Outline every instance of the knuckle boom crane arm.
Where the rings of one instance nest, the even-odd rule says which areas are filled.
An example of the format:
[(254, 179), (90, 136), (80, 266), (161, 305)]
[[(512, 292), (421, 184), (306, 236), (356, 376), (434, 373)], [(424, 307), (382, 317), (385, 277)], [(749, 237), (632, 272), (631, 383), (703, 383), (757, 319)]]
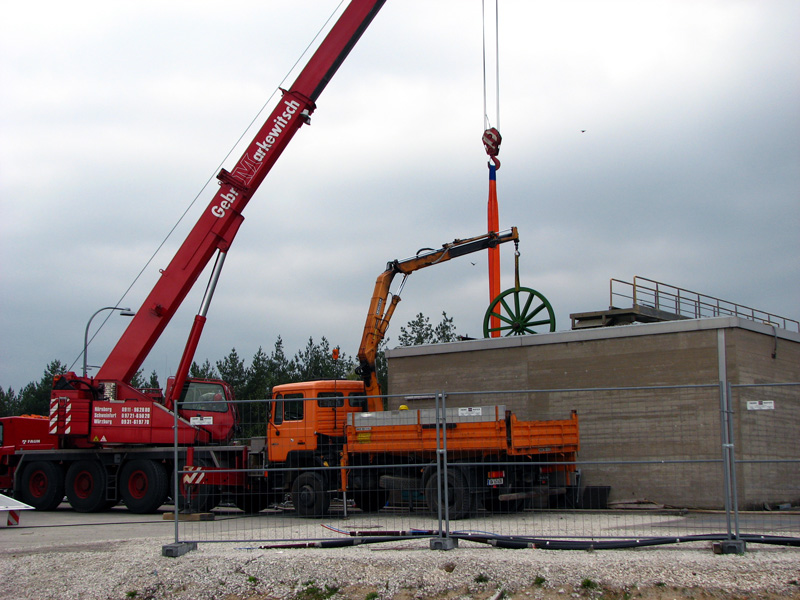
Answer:
[[(400, 300), (400, 293), (407, 277), (415, 271), (447, 261), (454, 258), (496, 246), (511, 241), (518, 243), (519, 238), (517, 228), (513, 226), (510, 230), (500, 233), (492, 232), (466, 239), (457, 239), (444, 245), (438, 250), (426, 249), (418, 251), (417, 255), (409, 259), (389, 261), (385, 271), (377, 277), (357, 356), (359, 363), (358, 371), (364, 382), (370, 410), (382, 410), (380, 398), (381, 390), (375, 371), (375, 364), (378, 346), (384, 337), (395, 309)], [(393, 294), (391, 300), (388, 299), (390, 287), (394, 278), (399, 272), (404, 276), (397, 293)]]

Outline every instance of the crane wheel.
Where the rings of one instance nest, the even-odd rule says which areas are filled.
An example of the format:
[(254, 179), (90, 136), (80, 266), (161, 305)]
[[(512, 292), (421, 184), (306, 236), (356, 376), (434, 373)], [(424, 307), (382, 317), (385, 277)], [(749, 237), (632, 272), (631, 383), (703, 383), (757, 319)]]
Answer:
[(556, 321), (553, 309), (549, 301), (538, 291), (528, 288), (521, 287), (508, 289), (496, 297), (487, 309), (484, 319), (484, 338), (533, 334), (545, 331), (554, 332), (556, 328)]
[(48, 511), (55, 510), (63, 500), (64, 494), (64, 472), (56, 463), (45, 461), (31, 462), (24, 470), (21, 479), (21, 485), (18, 495), (20, 500), (38, 510)]
[(67, 471), (65, 489), (67, 498), (74, 511), (89, 513), (105, 510), (109, 505), (106, 496), (106, 492), (108, 477), (105, 469), (99, 461), (91, 460), (82, 460), (72, 463)]
[(126, 463), (121, 469), (119, 482), (120, 488), (120, 495), (128, 510), (134, 513), (141, 514), (154, 513), (166, 500), (168, 492), (168, 485), (169, 479), (163, 464), (154, 461), (145, 459), (137, 459)]

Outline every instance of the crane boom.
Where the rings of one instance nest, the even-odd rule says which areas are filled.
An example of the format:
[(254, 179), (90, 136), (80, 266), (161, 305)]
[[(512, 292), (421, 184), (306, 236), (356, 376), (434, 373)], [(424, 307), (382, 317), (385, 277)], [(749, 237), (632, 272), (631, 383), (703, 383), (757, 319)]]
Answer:
[(140, 308), (96, 375), (98, 379), (130, 382), (203, 270), (217, 251), (225, 252), (230, 246), (243, 220), (242, 211), (299, 128), (306, 122), (316, 107), (315, 102), (325, 87), (385, 2), (385, 0), (352, 0), (290, 88), (284, 91), (280, 101), (231, 171), (222, 170), (218, 176), (220, 187)]

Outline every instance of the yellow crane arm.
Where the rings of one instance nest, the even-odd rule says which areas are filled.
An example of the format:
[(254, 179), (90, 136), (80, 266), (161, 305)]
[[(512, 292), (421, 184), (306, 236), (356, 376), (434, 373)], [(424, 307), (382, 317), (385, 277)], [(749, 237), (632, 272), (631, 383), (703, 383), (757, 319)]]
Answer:
[[(369, 410), (382, 410), (381, 391), (375, 372), (375, 364), (378, 345), (383, 340), (396, 307), (400, 300), (400, 293), (408, 276), (415, 271), (444, 262), (457, 257), (493, 247), (506, 242), (513, 241), (518, 242), (518, 232), (516, 226), (501, 233), (492, 232), (467, 239), (457, 239), (444, 245), (438, 250), (422, 249), (412, 258), (390, 261), (385, 271), (378, 276), (371, 301), (357, 357), (359, 361), (359, 372), (365, 384), (366, 395), (370, 397), (368, 401)], [(389, 301), (390, 287), (394, 278), (399, 273), (403, 274), (403, 280), (397, 292)]]

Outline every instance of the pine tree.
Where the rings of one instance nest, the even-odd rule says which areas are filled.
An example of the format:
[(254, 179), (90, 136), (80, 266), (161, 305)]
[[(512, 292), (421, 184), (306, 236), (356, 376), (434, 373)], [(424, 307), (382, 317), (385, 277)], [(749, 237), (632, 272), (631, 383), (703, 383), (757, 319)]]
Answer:
[(13, 416), (18, 414), (19, 400), (12, 387), (5, 391), (0, 386), (0, 417)]
[(219, 379), (223, 380), (232, 388), (235, 398), (245, 398), (247, 390), (247, 370), (242, 359), (238, 355), (237, 351), (234, 347), (226, 358), (216, 362), (216, 366), (219, 373)]
[(190, 368), (189, 375), (191, 378), (204, 379), (219, 379), (219, 377), (215, 370), (211, 365), (207, 358), (201, 366), (194, 362), (193, 362)]
[(50, 398), (53, 382), (53, 378), (57, 375), (64, 374), (68, 368), (58, 360), (50, 362), (44, 372), (42, 377), (38, 383), (30, 383), (24, 387), (19, 397), (19, 414), (29, 414), (48, 415), (50, 406)]

